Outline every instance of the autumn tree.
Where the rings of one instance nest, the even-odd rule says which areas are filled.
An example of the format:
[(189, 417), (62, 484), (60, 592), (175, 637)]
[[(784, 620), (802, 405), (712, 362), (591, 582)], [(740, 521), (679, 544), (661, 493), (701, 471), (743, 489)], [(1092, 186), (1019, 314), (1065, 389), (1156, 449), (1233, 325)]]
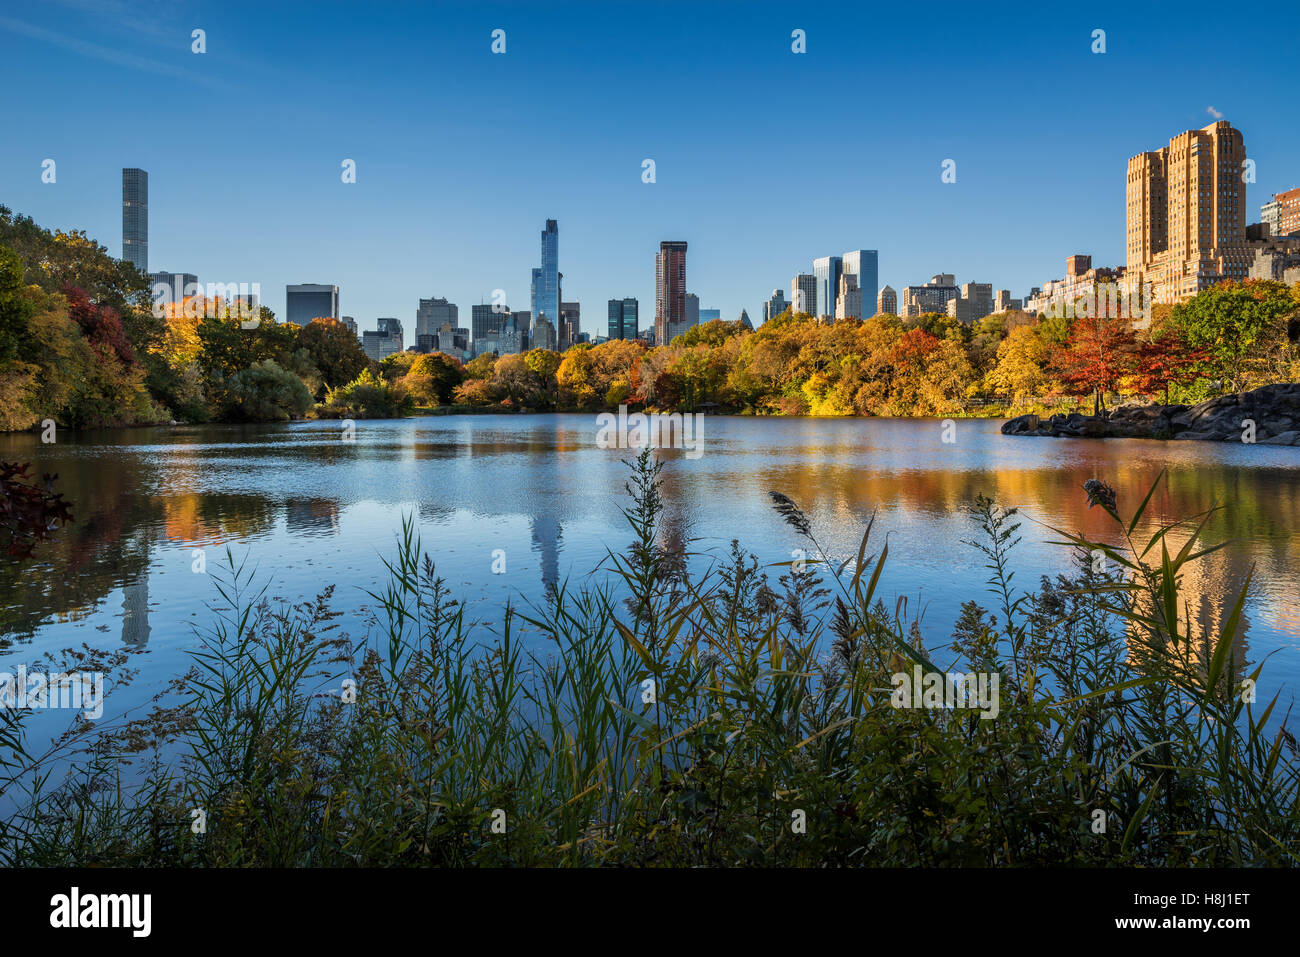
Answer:
[(326, 317), (314, 319), (297, 331), (296, 346), (306, 350), (311, 362), (319, 373), (325, 388), (338, 386), (352, 381), (368, 366), (369, 360), (356, 336), (337, 319)]
[(1094, 398), (1094, 415), (1105, 411), (1105, 393), (1116, 390), (1120, 381), (1135, 369), (1137, 345), (1130, 319), (1121, 317), (1084, 315), (1075, 318), (1066, 347), (1053, 355), (1052, 367), (1073, 394), (1082, 396), (1092, 394)]

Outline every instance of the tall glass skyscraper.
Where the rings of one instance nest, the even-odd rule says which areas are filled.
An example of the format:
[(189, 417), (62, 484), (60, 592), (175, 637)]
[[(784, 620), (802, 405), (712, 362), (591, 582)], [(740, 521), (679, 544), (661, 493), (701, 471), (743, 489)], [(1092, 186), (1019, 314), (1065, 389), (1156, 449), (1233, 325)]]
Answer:
[(148, 273), (148, 172), (137, 168), (122, 168), (122, 259), (135, 265), (141, 272)]
[(545, 228), (541, 234), (541, 266), (533, 270), (532, 283), (531, 309), (533, 322), (538, 321), (543, 315), (554, 324), (560, 322), (560, 283), (558, 265), (558, 225), (556, 220), (548, 219)]
[(639, 304), (637, 298), (628, 298), (620, 299), (612, 299), (608, 301), (608, 339), (637, 339), (639, 334), (638, 325), (638, 312)]
[[(867, 310), (873, 307), (879, 290), (878, 279), (878, 254), (876, 250), (855, 250), (844, 253), (842, 257), (842, 274), (855, 276), (857, 282), (857, 286), (861, 293), (862, 310)], [(836, 314), (833, 307), (831, 314)]]
[(843, 264), (840, 256), (829, 256), (813, 260), (816, 300), (813, 315), (818, 317), (835, 316), (835, 303)]

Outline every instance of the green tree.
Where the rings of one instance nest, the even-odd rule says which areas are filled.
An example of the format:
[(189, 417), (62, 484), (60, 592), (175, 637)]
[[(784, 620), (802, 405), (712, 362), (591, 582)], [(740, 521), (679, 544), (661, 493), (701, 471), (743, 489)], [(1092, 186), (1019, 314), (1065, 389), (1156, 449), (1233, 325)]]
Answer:
[(1202, 292), (1172, 310), (1170, 322), (1180, 330), (1188, 345), (1205, 353), (1207, 375), (1220, 381), (1227, 392), (1241, 391), (1268, 366), (1272, 352), (1285, 347), (1289, 340), (1288, 322), (1296, 313), (1296, 302), (1287, 286), (1279, 282), (1247, 280), (1243, 283), (1225, 282)]
[(368, 366), (369, 360), (356, 336), (336, 318), (318, 318), (297, 330), (296, 346), (307, 351), (311, 362), (319, 372), (324, 388), (330, 388), (352, 381)]

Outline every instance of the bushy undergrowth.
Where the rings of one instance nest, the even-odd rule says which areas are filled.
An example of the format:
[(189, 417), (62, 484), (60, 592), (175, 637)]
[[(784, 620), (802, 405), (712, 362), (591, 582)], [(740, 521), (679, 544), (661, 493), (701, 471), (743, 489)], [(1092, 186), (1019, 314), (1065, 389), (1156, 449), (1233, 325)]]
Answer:
[[(774, 492), (774, 504), (813, 559), (765, 570), (738, 545), (708, 568), (661, 524), (659, 465), (645, 453), (634, 463), (626, 514), (632, 544), (604, 561), (605, 576), (581, 587), (558, 586), (541, 608), (509, 608), (487, 642), (472, 629), (407, 522), (363, 642), (340, 634), (329, 591), (300, 606), (273, 608), (233, 559), (177, 708), (155, 715), (146, 739), (157, 748), (144, 784), (126, 786), (114, 750), (140, 734), (98, 738), (66, 785), (44, 784), (4, 826), (0, 849), (9, 865), (340, 866), (355, 865), (1293, 865), (1299, 836), (1296, 743), (1287, 731), (1264, 732), (1275, 702), (1248, 703), (1231, 654), (1247, 586), (1230, 598), (1222, 634), (1197, 633), (1180, 598), (1181, 571), (1213, 549), (1198, 544), (1205, 516), (1136, 538), (1150, 496), (1125, 520), (1108, 486), (1090, 481), (1086, 494), (1117, 521), (1114, 540), (1100, 544), (1062, 533), (1061, 544), (1079, 554), (1077, 573), (1018, 592), (1007, 560), (1019, 537), (1017, 513), (981, 499), (973, 509), (975, 541), (990, 570), (991, 610), (969, 600), (951, 637), (929, 649), (903, 603), (889, 610), (876, 595), (889, 547), (873, 554), (870, 526), (855, 557), (832, 561), (796, 503)], [(963, 709), (894, 707), (893, 676), (943, 659), (953, 671), (997, 673), (1001, 688), (996, 719)], [(13, 723), (2, 742), (10, 784), (27, 764)], [(193, 832), (201, 808), (206, 831)]]

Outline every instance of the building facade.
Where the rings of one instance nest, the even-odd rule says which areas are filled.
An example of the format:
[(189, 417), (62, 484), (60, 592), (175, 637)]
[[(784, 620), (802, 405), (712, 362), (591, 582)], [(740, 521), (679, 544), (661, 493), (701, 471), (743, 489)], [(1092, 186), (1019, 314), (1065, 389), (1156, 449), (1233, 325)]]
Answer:
[(1300, 187), (1273, 195), (1273, 202), (1277, 205), (1276, 222), (1276, 230), (1270, 233), (1270, 237), (1285, 237), (1300, 235)]
[(454, 328), (458, 326), (458, 306), (444, 298), (418, 299), (415, 328), (417, 343), (420, 336), (434, 334), (445, 324)]
[(839, 285), (839, 279), (843, 266), (841, 256), (827, 256), (813, 260), (813, 274), (815, 281), (815, 293), (813, 315), (819, 318), (829, 318), (835, 315), (835, 301)]
[(286, 299), (285, 322), (306, 326), (314, 318), (339, 318), (339, 287), (335, 285), (321, 284), (297, 284), (286, 286)]
[(686, 317), (686, 263), (687, 241), (662, 241), (656, 259), (656, 306), (654, 332), (656, 345), (666, 345), (671, 339), (670, 328), (680, 328)]
[(1250, 266), (1246, 240), (1246, 189), (1242, 174), (1245, 154), (1243, 135), (1224, 120), (1179, 134), (1160, 150), (1138, 154), (1128, 161), (1126, 192), (1126, 282), (1132, 290), (1149, 281), (1154, 302), (1178, 302), (1225, 279), (1244, 280)]
[(816, 295), (817, 280), (814, 275), (801, 273), (794, 276), (791, 281), (791, 308), (794, 313), (800, 313), (815, 314), (817, 300)]
[(400, 321), (393, 316), (376, 319), (377, 330), (367, 330), (362, 333), (363, 349), (368, 357), (376, 361), (380, 361), (387, 356), (403, 350), (403, 330)]
[(783, 289), (773, 289), (772, 294), (764, 304), (763, 309), (763, 321), (765, 322), (784, 312), (789, 307), (789, 303), (786, 301)]
[(148, 172), (137, 168), (122, 168), (122, 259), (133, 264), (143, 273), (148, 274)]
[(862, 299), (855, 316), (860, 318), (864, 307), (868, 308), (872, 305), (871, 290), (879, 290), (878, 273), (878, 252), (874, 250), (853, 250), (844, 253), (841, 257), (842, 269), (843, 274), (853, 276)]
[(961, 286), (961, 295), (947, 302), (947, 315), (966, 323), (970, 323), (980, 320), (993, 312), (993, 296), (991, 284), (967, 283)]
[(960, 291), (955, 284), (954, 274), (936, 274), (927, 282), (918, 286), (906, 286), (902, 291), (900, 316), (916, 316), (928, 313), (947, 314), (947, 306), (948, 302), (959, 297)]
[(898, 315), (898, 301), (896, 291), (888, 285), (881, 288), (877, 297), (876, 306), (876, 312), (879, 314), (887, 314)]
[(849, 318), (862, 318), (862, 291), (858, 285), (858, 280), (856, 275), (846, 271), (841, 274), (836, 300), (835, 318), (839, 320)]
[(560, 278), (558, 266), (558, 224), (556, 220), (548, 219), (541, 233), (541, 265), (532, 271), (531, 312), (534, 322), (544, 317), (550, 320), (553, 325), (560, 321)]
[(612, 299), (608, 301), (608, 339), (625, 339), (630, 340), (638, 338), (639, 304), (636, 298), (629, 297), (622, 299)]
[[(150, 274), (151, 291), (154, 302), (173, 303), (180, 303), (188, 296), (202, 296), (203, 291), (195, 274), (160, 271)], [(164, 295), (162, 286), (167, 286), (167, 291)]]

